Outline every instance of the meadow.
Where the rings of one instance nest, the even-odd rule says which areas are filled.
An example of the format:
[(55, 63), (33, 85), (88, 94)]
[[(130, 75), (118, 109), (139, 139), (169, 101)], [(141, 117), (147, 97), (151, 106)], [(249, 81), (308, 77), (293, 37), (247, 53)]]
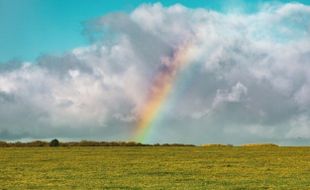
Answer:
[(184, 147), (138, 146), (136, 147), (4, 147), (0, 148), (0, 189), (108, 189), (232, 189), (310, 189), (310, 147), (211, 147)]

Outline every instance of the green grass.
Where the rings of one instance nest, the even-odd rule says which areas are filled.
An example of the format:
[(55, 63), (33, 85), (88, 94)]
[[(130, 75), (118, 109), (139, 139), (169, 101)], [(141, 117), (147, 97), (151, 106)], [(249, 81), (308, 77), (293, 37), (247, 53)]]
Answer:
[(310, 148), (292, 147), (59, 147), (55, 148), (45, 147), (32, 147), (18, 148), (0, 148), (0, 189), (126, 189), (242, 189), (310, 189)]

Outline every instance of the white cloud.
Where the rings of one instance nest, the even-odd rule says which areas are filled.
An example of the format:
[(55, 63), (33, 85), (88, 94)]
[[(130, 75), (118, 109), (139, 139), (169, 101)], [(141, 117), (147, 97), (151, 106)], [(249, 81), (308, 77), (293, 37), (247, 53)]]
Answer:
[(218, 89), (213, 103), (213, 107), (215, 107), (220, 104), (222, 103), (229, 102), (237, 102), (241, 101), (241, 98), (242, 96), (247, 94), (247, 89), (242, 83), (238, 82), (235, 86), (234, 85), (230, 91), (219, 89), (219, 91)]
[(152, 5), (142, 5), (129, 14), (110, 14), (91, 22), (85, 30), (94, 42), (91, 46), (72, 49), (72, 52), (59, 57), (42, 56), (34, 63), (3, 64), (0, 68), (0, 138), (45, 138), (52, 137), (75, 138), (120, 139), (126, 140), (131, 137), (138, 111), (145, 102), (155, 76), (163, 66), (162, 62), (170, 59), (182, 45), (189, 43), (187, 63), (181, 70), (176, 70), (177, 74), (173, 89), (162, 109), (162, 117), (151, 142), (161, 141), (195, 143), (216, 142), (243, 143), (263, 140), (294, 143), (295, 138), (300, 137), (310, 141), (309, 135), (303, 135), (310, 130), (306, 122), (292, 122), (301, 117), (307, 122), (310, 118), (310, 100), (308, 95), (310, 91), (310, 21), (310, 7), (300, 4), (265, 5), (255, 14), (233, 13), (223, 13), (202, 9), (192, 9), (179, 5), (164, 7), (159, 3)]

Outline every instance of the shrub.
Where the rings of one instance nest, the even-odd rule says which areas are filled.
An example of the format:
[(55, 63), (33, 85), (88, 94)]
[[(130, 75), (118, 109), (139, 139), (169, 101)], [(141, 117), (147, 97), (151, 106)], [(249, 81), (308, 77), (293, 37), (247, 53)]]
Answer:
[(10, 145), (8, 143), (4, 141), (0, 141), (0, 147), (8, 147)]
[(59, 141), (57, 139), (53, 139), (49, 144), (49, 146), (54, 147), (60, 146), (59, 145)]
[(33, 141), (31, 142), (25, 143), (24, 142), (25, 146), (34, 147), (43, 147), (48, 146), (48, 143), (43, 141)]

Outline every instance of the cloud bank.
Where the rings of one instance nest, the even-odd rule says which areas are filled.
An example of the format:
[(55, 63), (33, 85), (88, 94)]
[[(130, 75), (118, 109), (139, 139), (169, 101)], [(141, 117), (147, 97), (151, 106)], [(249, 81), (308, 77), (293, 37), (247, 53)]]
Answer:
[(310, 22), (310, 7), (302, 4), (295, 4), (270, 5), (266, 4), (257, 12), (252, 14), (236, 13), (224, 13), (203, 9), (192, 9), (179, 5), (164, 7), (160, 4), (142, 5), (129, 14), (120, 13), (107, 15), (87, 23), (84, 32), (94, 42), (90, 46), (77, 48), (61, 56), (44, 55), (40, 57), (33, 63), (10, 62), (0, 65), (0, 139), (18, 140), (27, 138), (34, 139), (46, 138), (120, 140), (130, 140), (137, 121), (139, 110), (145, 102), (148, 94), (152, 89), (152, 81), (164, 64), (169, 64), (169, 60), (182, 44), (191, 42), (189, 62), (180, 70), (176, 71), (176, 78), (171, 91), (161, 109), (161, 113), (157, 123), (152, 129), (148, 142), (215, 143), (233, 143), (270, 142), (293, 145), (310, 143)]

